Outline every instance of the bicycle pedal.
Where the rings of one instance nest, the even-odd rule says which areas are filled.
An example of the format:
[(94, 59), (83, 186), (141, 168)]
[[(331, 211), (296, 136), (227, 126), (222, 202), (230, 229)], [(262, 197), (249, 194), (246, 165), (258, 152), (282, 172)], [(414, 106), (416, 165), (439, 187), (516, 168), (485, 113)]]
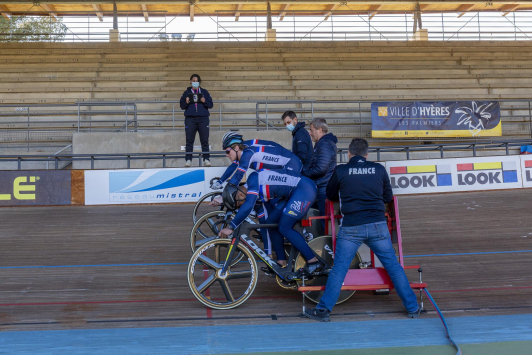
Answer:
[(277, 277), (276, 276), (276, 275), (270, 268), (266, 267), (262, 267), (259, 269), (264, 272), (266, 276), (273, 278)]

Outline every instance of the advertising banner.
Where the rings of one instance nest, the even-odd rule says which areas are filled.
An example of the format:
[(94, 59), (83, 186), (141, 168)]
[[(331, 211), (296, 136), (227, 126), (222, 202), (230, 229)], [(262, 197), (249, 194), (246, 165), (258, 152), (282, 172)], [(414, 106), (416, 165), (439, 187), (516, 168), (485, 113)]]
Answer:
[(0, 171), (0, 206), (18, 206), (41, 205), (67, 205), (71, 204), (71, 171), (51, 171), (43, 170), (41, 171)]
[(372, 103), (371, 107), (372, 125), (372, 138), (435, 137), (465, 137), (502, 136), (500, 106), (498, 102), (488, 101), (464, 101), (462, 102), (384, 102)]
[(194, 202), (207, 193), (211, 191), (209, 187), (209, 181), (211, 177), (220, 176), (226, 168), (201, 168), (177, 169), (142, 169), (85, 171), (85, 205), (115, 204), (164, 203), (187, 202)]
[(386, 161), (386, 167), (389, 174), (394, 194), (407, 194), (430, 193), (461, 191), (493, 190), (500, 189), (519, 188), (523, 187), (520, 158), (519, 156), (496, 156), (492, 157), (485, 157), (407, 161)]
[(520, 156), (522, 173), (523, 187), (532, 187), (532, 155), (529, 154), (525, 154)]

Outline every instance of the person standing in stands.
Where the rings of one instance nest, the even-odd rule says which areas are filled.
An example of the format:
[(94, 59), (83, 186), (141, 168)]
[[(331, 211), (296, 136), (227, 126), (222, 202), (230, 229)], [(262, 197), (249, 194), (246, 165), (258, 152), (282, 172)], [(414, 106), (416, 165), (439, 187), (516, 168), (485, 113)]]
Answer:
[(319, 209), (321, 215), (325, 215), (326, 188), (330, 178), (337, 164), (337, 148), (336, 144), (338, 140), (332, 133), (328, 133), (328, 127), (325, 118), (314, 118), (310, 124), (310, 136), (315, 143), (313, 155), (307, 168), (302, 170), (302, 175), (310, 178), (316, 183), (318, 190), (315, 206)]
[(308, 132), (305, 128), (305, 122), (298, 122), (296, 114), (292, 111), (286, 111), (282, 116), (283, 122), (288, 130), (292, 132), (293, 139), (292, 142), (292, 151), (295, 155), (299, 157), (303, 165), (303, 169), (306, 169), (309, 165), (313, 155), (313, 150), (312, 141)]
[[(204, 153), (209, 153), (209, 111), (213, 106), (213, 102), (209, 92), (205, 89), (200, 87), (201, 79), (198, 74), (193, 74), (190, 78), (191, 87), (187, 87), (180, 100), (180, 107), (184, 110), (185, 120), (186, 148), (186, 153), (192, 153), (196, 134), (199, 133), (202, 151)], [(205, 166), (210, 167), (211, 166), (209, 154), (203, 154), (203, 158)], [(191, 167), (192, 154), (186, 154), (186, 160), (185, 167)]]

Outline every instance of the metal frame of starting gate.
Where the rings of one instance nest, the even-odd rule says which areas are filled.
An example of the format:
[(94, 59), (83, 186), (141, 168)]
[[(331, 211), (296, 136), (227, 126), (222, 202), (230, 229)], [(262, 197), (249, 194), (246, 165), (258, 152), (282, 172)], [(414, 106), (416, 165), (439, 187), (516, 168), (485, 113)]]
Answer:
[[(386, 270), (382, 267), (375, 267), (375, 256), (371, 250), (371, 266), (361, 269), (353, 269), (349, 270), (343, 283), (342, 290), (369, 291), (390, 290), (394, 288), (393, 284)], [(388, 227), (393, 243), (398, 245), (398, 256), (400, 265), (405, 269), (417, 269), (419, 274), (419, 282), (409, 283), (412, 288), (420, 291), (420, 307), (424, 311), (422, 294), (422, 290), (426, 288), (427, 284), (422, 282), (421, 274), (422, 270), (419, 265), (404, 265), (402, 242), (400, 223), (398, 201), (396, 196), (388, 205), (386, 214)], [(334, 203), (328, 200), (326, 202), (326, 216), (311, 217), (307, 220), (303, 221), (303, 226), (308, 226), (312, 225), (313, 220), (325, 220), (325, 234), (329, 236), (329, 229), (333, 239), (333, 249), (335, 252), (336, 246), (336, 228), (335, 221), (342, 218), (342, 216), (334, 214)], [(304, 286), (304, 284), (297, 289), (303, 293), (309, 291), (320, 291), (325, 290), (325, 286)]]

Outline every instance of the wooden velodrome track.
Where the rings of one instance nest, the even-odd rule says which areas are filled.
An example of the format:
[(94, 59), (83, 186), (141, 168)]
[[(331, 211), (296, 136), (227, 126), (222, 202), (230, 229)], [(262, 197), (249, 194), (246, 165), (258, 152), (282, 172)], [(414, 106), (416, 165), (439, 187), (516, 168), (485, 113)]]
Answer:
[[(301, 293), (279, 288), (274, 280), (260, 274), (258, 285), (251, 299), (236, 309), (225, 311), (207, 309), (194, 298), (187, 285), (186, 270), (191, 253), (188, 242), (193, 205), (157, 205), (1, 208), (2, 224), (0, 239), (0, 331), (143, 327), (173, 327), (233, 324), (301, 323), (310, 321), (297, 316), (301, 311)], [(405, 263), (423, 265), (423, 278), (438, 304), (448, 317), (530, 313), (532, 306), (532, 189), (399, 197)], [(385, 297), (359, 292), (346, 303), (334, 309), (334, 320), (403, 319), (406, 314), (395, 292)], [(432, 307), (426, 303), (429, 313), (421, 317), (435, 317)], [(409, 271), (410, 280), (416, 281), (417, 272)]]

